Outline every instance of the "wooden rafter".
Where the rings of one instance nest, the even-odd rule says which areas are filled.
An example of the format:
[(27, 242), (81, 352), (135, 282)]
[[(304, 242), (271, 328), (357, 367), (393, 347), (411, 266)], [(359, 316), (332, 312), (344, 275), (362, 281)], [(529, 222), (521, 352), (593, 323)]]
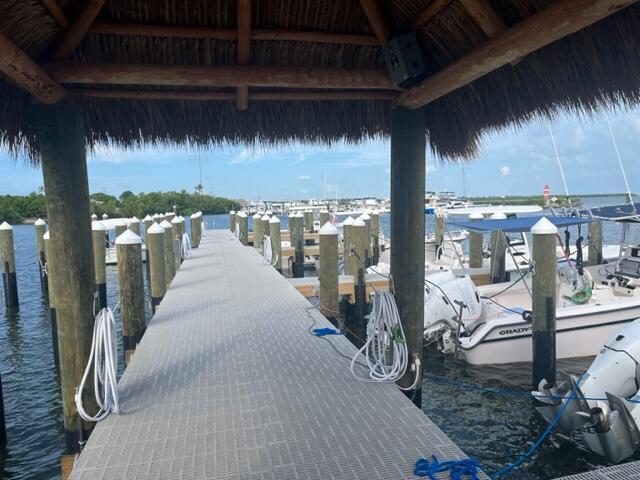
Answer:
[(489, 38), (493, 38), (507, 30), (507, 26), (504, 23), (498, 16), (487, 0), (461, 0), (462, 4), (474, 21), (483, 31)]
[(137, 64), (93, 64), (74, 62), (51, 62), (42, 64), (42, 68), (54, 79), (62, 83), (95, 84), (197, 86), (214, 87), (236, 87), (240, 85), (267, 87), (326, 89), (357, 89), (396, 90), (385, 70), (364, 70), (332, 68), (263, 66), (251, 65), (223, 66), (184, 66)]
[[(251, 0), (238, 0), (238, 6), (237, 15), (238, 19), (237, 42), (237, 65), (247, 65), (250, 61), (251, 25)], [(247, 85), (239, 85), (236, 90), (236, 108), (239, 110), (248, 110), (249, 90)]]
[(418, 29), (425, 25), (452, 1), (450, 0), (435, 0), (427, 6), (428, 7), (417, 16), (412, 23), (414, 28)]
[(377, 0), (360, 0), (361, 7), (364, 11), (373, 30), (380, 43), (384, 45), (388, 42), (391, 37), (391, 30), (385, 18), (381, 8)]
[(68, 19), (56, 0), (42, 0), (43, 4), (51, 16), (58, 25), (61, 28), (65, 30), (69, 28), (69, 24)]
[(477, 49), (440, 71), (424, 80), (421, 84), (402, 93), (395, 104), (411, 108), (418, 108), (470, 83), (479, 78), (503, 66), (584, 28), (636, 2), (638, 0), (582, 0), (578, 2), (574, 0), (557, 0), (546, 8), (522, 21), (498, 36), (488, 41)]
[[(191, 91), (187, 92), (173, 91), (144, 91), (118, 90), (72, 89), (68, 91), (73, 96), (97, 98), (124, 99), (149, 100), (173, 100), (196, 101), (233, 101), (237, 98), (235, 92), (218, 92)], [(305, 101), (368, 100), (391, 101), (397, 97), (398, 93), (394, 91), (362, 90), (335, 90), (333, 91), (281, 91), (273, 92), (259, 91), (250, 93), (250, 100), (255, 101)]]
[(58, 59), (63, 59), (68, 57), (77, 48), (95, 20), (106, 0), (86, 0), (80, 12), (73, 22), (60, 42), (55, 46), (53, 54), (53, 58)]
[(9, 39), (0, 33), (0, 73), (4, 74), (9, 80), (19, 87), (28, 92), (38, 101), (49, 104), (58, 102), (64, 98), (66, 93), (63, 87), (52, 79), (28, 56)]
[[(183, 38), (222, 40), (236, 41), (237, 37), (237, 29), (208, 27), (160, 25), (154, 25), (124, 22), (102, 21), (96, 21), (89, 30), (90, 33), (103, 34), (152, 37)], [(251, 29), (251, 39), (255, 41), (291, 41), (316, 43), (373, 46), (381, 46), (380, 41), (373, 35), (356, 34), (279, 29), (272, 29)]]

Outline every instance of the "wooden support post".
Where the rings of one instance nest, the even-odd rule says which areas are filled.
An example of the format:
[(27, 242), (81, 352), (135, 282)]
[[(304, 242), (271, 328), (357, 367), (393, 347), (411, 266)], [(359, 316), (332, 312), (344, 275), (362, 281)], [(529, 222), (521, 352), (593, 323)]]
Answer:
[(424, 231), (425, 157), (425, 121), (424, 112), (419, 110), (413, 111), (403, 108), (398, 108), (391, 111), (391, 237), (393, 244), (391, 251), (391, 271), (396, 302), (406, 339), (410, 365), (419, 359), (420, 365), (415, 372), (408, 370), (398, 383), (405, 387), (409, 387), (417, 376), (419, 380), (412, 399), (420, 407), (422, 399), (422, 352), (424, 320)]
[(130, 219), (129, 230), (130, 230), (134, 233), (139, 236), (141, 235), (140, 220), (135, 216), (134, 216)]
[(589, 239), (588, 246), (588, 265), (597, 265), (602, 264), (603, 260), (602, 250), (603, 246), (602, 221), (598, 220), (589, 223), (588, 234)]
[(48, 283), (45, 265), (46, 265), (46, 254), (44, 236), (47, 227), (45, 222), (42, 219), (38, 218), (34, 224), (36, 252), (39, 268), (41, 288), (44, 293), (48, 292)]
[(236, 226), (235, 228), (236, 222), (236, 212), (233, 210), (232, 209), (229, 213), (229, 229), (231, 232), (235, 232)]
[(321, 209), (319, 213), (319, 221), (321, 229), (327, 222), (329, 222), (329, 214), (328, 210), (324, 209)]
[[(506, 270), (505, 272), (506, 250), (505, 232), (499, 231), (491, 231), (491, 242), (490, 247), (491, 251), (490, 264), (490, 280), (491, 284), (502, 283), (507, 281)], [(497, 212), (492, 215), (490, 219), (504, 219), (507, 217), (502, 213)]]
[[(87, 439), (94, 424), (80, 421), (75, 404), (75, 391), (80, 382), (86, 367), (93, 337), (95, 279), (91, 229), (89, 224), (90, 208), (85, 146), (84, 119), (77, 106), (65, 102), (55, 105), (38, 107), (33, 119), (41, 157), (50, 236), (48, 262), (56, 277), (53, 283), (57, 319), (63, 319), (57, 325), (66, 450), (67, 454), (77, 453), (80, 448), (79, 440)], [(85, 408), (90, 412), (98, 411), (91, 382), (87, 382), (82, 395)]]
[(366, 286), (364, 282), (364, 277), (368, 263), (367, 234), (366, 222), (361, 218), (356, 219), (351, 227), (351, 238), (353, 247), (354, 283), (354, 324), (352, 328), (358, 338), (363, 339), (366, 337), (366, 323), (367, 305)]
[(5, 305), (8, 310), (19, 310), (19, 303), (17, 283), (14, 247), (13, 227), (5, 221), (0, 226), (0, 259), (2, 263), (3, 283), (5, 298)]
[(120, 304), (123, 346), (125, 361), (125, 365), (141, 339), (146, 327), (145, 322), (144, 289), (142, 258), (142, 239), (132, 231), (127, 231), (115, 239), (118, 262), (118, 274), (120, 297)]
[(270, 222), (270, 218), (266, 213), (261, 217), (262, 227), (261, 227), (263, 234), (263, 242), (262, 244), (264, 248), (264, 238), (269, 237), (270, 237), (270, 227), (269, 220)]
[(365, 224), (366, 248), (368, 253), (367, 255), (365, 269), (370, 266), (371, 262), (371, 216), (366, 212), (359, 217)]
[(181, 253), (182, 249), (182, 239), (184, 231), (184, 218), (178, 215), (171, 219), (171, 223), (173, 227), (174, 233), (174, 257), (177, 270), (183, 261)]
[(557, 227), (544, 217), (532, 227), (531, 232), (533, 239), (532, 251), (533, 263), (532, 309), (533, 325), (533, 370), (532, 387), (537, 390), (540, 382), (544, 379), (548, 384), (555, 385), (556, 375), (556, 246)]
[(282, 252), (280, 220), (274, 215), (270, 218), (269, 223), (269, 228), (272, 250), (272, 263), (275, 262), (274, 266), (278, 272), (282, 273)]
[(244, 246), (248, 245), (248, 216), (243, 212), (241, 212), (235, 216), (239, 225), (239, 232), (240, 236), (239, 239)]
[(147, 214), (143, 219), (144, 231), (145, 241), (146, 239), (146, 234), (147, 232), (154, 222), (154, 220), (151, 216)]
[(165, 279), (165, 264), (164, 243), (165, 231), (159, 224), (155, 223), (146, 230), (145, 242), (147, 249), (147, 262), (149, 269), (151, 292), (152, 312), (154, 315), (166, 292), (167, 283)]
[[(469, 268), (481, 268), (483, 263), (483, 242), (484, 238), (482, 233), (471, 231), (469, 233)], [(469, 221), (477, 221), (483, 219), (483, 215), (479, 213), (472, 213), (469, 217)]]
[[(53, 270), (53, 264), (47, 260), (46, 266), (48, 285), (48, 291), (49, 311), (52, 341), (54, 362), (56, 368), (56, 372), (59, 376), (59, 364), (58, 341), (57, 318), (55, 303), (55, 289), (53, 283), (55, 279), (55, 274)], [(53, 251), (51, 245), (50, 235), (48, 231), (43, 236), (45, 247), (46, 257), (50, 259)], [(104, 247), (104, 237), (103, 239), (103, 249)]]
[(441, 248), (444, 242), (444, 234), (445, 228), (444, 224), (445, 220), (444, 212), (439, 209), (436, 209), (434, 217), (435, 217), (434, 245), (435, 249), (435, 258), (437, 261), (441, 254)]
[(320, 310), (325, 317), (335, 319), (338, 317), (339, 310), (338, 271), (338, 242), (339, 232), (337, 228), (328, 221), (319, 229), (320, 269), (319, 280), (320, 288), (319, 292)]
[(6, 426), (5, 417), (4, 405), (2, 383), (2, 378), (0, 372), (0, 448), (6, 446), (7, 442)]
[(127, 223), (123, 220), (120, 220), (115, 226), (115, 234), (116, 238), (126, 231), (128, 227)]
[(313, 211), (307, 209), (304, 213), (304, 230), (308, 232), (313, 232), (314, 230), (314, 224), (313, 226), (314, 218)]
[(92, 223), (92, 241), (94, 265), (95, 278), (97, 297), (96, 311), (107, 307), (106, 265), (105, 234), (107, 230), (103, 223), (97, 221)]
[(355, 220), (350, 216), (343, 221), (343, 249), (344, 271), (345, 275), (351, 275), (355, 274), (353, 266), (354, 264), (353, 260), (355, 257), (351, 254), (352, 246), (352, 227)]
[(261, 252), (262, 249), (263, 233), (262, 229), (263, 225), (261, 220), (261, 216), (258, 212), (252, 216), (253, 243), (253, 247)]
[[(201, 240), (202, 222), (202, 215), (199, 211), (195, 213), (190, 216), (191, 228), (191, 236), (192, 236), (191, 240), (192, 248), (198, 248)], [(235, 221), (235, 214), (234, 216), (234, 223)]]
[(298, 213), (289, 218), (291, 223), (292, 219), (294, 224), (290, 224), (290, 240), (295, 252), (293, 267), (293, 278), (300, 278), (304, 277), (304, 264), (305, 260), (304, 251), (304, 218), (302, 213)]
[(377, 265), (379, 261), (380, 245), (380, 213), (378, 210), (374, 210), (371, 214), (371, 255), (371, 265)]
[(176, 269), (174, 251), (174, 230), (172, 224), (165, 220), (160, 225), (164, 230), (164, 242), (165, 264), (165, 285), (167, 290), (175, 275)]

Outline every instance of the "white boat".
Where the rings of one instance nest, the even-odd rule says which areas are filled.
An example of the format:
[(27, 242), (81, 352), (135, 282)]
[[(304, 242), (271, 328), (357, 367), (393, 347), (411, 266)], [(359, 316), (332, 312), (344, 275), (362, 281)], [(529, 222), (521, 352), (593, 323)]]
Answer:
[[(530, 283), (528, 279), (515, 284), (500, 284), (476, 287), (468, 276), (457, 277), (451, 272), (437, 272), (434, 277), (426, 276), (427, 292), (425, 303), (425, 336), (428, 341), (438, 341), (441, 349), (446, 353), (455, 354), (471, 364), (493, 364), (531, 361), (532, 354), (531, 341), (532, 337)], [(579, 275), (575, 267), (564, 266), (559, 269), (558, 281), (556, 350), (557, 358), (577, 357), (595, 355), (601, 346), (602, 339), (612, 334), (624, 324), (640, 317), (640, 287), (640, 253), (640, 246), (627, 247), (620, 262), (584, 268), (584, 275)], [(467, 305), (462, 314), (462, 322), (452, 307), (458, 300)]]

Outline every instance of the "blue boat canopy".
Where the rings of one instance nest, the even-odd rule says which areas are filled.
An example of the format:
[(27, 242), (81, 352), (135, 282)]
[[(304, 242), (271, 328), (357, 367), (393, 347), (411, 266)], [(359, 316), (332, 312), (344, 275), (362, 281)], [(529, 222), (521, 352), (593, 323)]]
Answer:
[(483, 233), (499, 230), (506, 232), (529, 232), (534, 225), (543, 217), (547, 219), (557, 227), (560, 228), (592, 222), (592, 218), (584, 217), (550, 216), (529, 216), (525, 217), (518, 217), (503, 219), (465, 220), (458, 220), (448, 221), (448, 223), (461, 227), (467, 230)]
[(590, 209), (589, 211), (593, 217), (600, 219), (623, 222), (640, 222), (640, 203), (628, 204), (624, 204), (599, 207)]

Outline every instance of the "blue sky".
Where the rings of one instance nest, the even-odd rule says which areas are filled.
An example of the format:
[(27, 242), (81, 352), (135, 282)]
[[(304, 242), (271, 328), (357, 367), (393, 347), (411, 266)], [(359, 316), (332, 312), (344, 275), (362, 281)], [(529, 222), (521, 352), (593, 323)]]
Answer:
[[(385, 141), (372, 141), (361, 145), (337, 145), (331, 148), (296, 144), (275, 149), (224, 147), (199, 152), (187, 149), (150, 149), (125, 151), (117, 149), (102, 148), (90, 155), (88, 165), (91, 191), (118, 194), (125, 190), (142, 191), (193, 189), (198, 182), (198, 154), (201, 158), (204, 192), (235, 198), (256, 199), (287, 199), (321, 197), (325, 191), (328, 197), (387, 196), (389, 191), (389, 144)], [(551, 186), (552, 195), (562, 195), (564, 190), (549, 131), (547, 121), (533, 121), (517, 129), (511, 128), (485, 136), (479, 156), (465, 166), (468, 195), (541, 194), (545, 182)], [(624, 192), (624, 185), (609, 133), (606, 114), (592, 118), (565, 116), (553, 123), (553, 130), (566, 176), (570, 193)], [(631, 190), (635, 192), (640, 176), (640, 163), (635, 160), (640, 146), (640, 109), (608, 114), (628, 176)], [(0, 150), (0, 194), (24, 194), (37, 189), (42, 185), (41, 169), (28, 166), (21, 160), (12, 161), (6, 151)], [(462, 194), (462, 168), (458, 165), (439, 163), (428, 151), (427, 158), (427, 189), (436, 191), (449, 190)]]

